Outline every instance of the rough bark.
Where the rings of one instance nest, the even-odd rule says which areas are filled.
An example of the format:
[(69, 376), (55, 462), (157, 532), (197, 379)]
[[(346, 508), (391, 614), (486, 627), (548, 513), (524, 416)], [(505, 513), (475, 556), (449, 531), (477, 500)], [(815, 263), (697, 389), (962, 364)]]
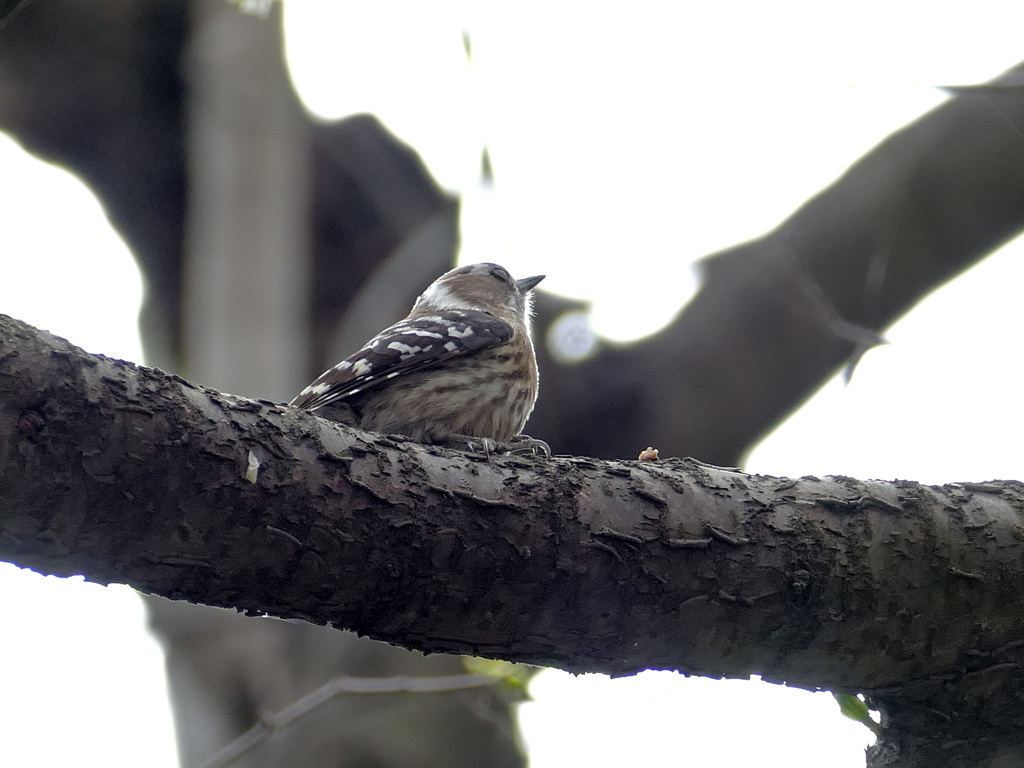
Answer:
[[(976, 759), (1006, 746), (1002, 729), (1024, 722), (1013, 692), (1021, 681), (1024, 571), (1024, 485), (1012, 482), (926, 486), (906, 481), (764, 477), (676, 458), (655, 463), (475, 456), (351, 430), (278, 405), (204, 390), (175, 376), (84, 353), (66, 342), (4, 317), (0, 333), (0, 557), (44, 572), (126, 583), (162, 596), (348, 628), (396, 644), (429, 652), (470, 653), (586, 671), (626, 674), (652, 667), (709, 675), (744, 676), (754, 673), (795, 686), (866, 692), (901, 724), (886, 747), (907, 757), (923, 727), (934, 758), (936, 730), (946, 734), (943, 760), (953, 765), (959, 749)], [(247, 475), (250, 451), (260, 463), (254, 482)]]

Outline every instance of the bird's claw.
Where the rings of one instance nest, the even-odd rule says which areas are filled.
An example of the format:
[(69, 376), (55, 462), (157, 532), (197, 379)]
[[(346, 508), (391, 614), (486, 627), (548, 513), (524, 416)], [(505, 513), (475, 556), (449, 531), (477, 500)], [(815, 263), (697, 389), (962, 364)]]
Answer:
[(520, 434), (512, 438), (502, 445), (506, 448), (508, 453), (514, 454), (543, 456), (548, 459), (551, 455), (551, 451), (549, 445), (544, 441), (524, 434)]
[(483, 455), (488, 458), (493, 455), (535, 455), (550, 457), (551, 453), (550, 448), (546, 442), (526, 435), (518, 435), (505, 442), (498, 442), (488, 437), (476, 437), (464, 435), (452, 435), (444, 442), (447, 446)]
[(487, 458), (499, 452), (497, 448), (501, 445), (491, 438), (487, 437), (478, 438), (474, 437), (467, 437), (464, 441), (470, 452), (483, 454)]

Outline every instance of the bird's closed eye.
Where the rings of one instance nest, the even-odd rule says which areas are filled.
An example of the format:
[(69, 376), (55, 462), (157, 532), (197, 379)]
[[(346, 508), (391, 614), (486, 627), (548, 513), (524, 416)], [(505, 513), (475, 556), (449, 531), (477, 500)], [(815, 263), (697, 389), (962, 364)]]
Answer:
[(492, 270), (489, 274), (496, 279), (505, 284), (511, 284), (511, 278), (508, 272), (503, 269)]

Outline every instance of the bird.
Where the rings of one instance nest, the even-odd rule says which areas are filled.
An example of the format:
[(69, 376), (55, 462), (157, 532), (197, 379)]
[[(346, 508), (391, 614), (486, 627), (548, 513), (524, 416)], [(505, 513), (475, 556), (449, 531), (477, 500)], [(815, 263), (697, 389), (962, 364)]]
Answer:
[(464, 447), (487, 454), (501, 450), (551, 455), (547, 443), (521, 434), (538, 396), (539, 373), (530, 332), (532, 290), (546, 277), (542, 275), (514, 279), (506, 268), (490, 262), (460, 266), (438, 277), (417, 299), (408, 315), (371, 338), (362, 348), (324, 372), (291, 401), (291, 405), (337, 421), (347, 421), (364, 430), (406, 436), (418, 442)]

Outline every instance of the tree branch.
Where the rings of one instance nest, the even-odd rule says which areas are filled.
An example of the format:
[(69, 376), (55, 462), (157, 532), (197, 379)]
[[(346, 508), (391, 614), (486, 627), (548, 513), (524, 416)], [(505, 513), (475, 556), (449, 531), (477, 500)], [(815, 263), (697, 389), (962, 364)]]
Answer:
[(737, 463), (748, 449), (806, 399), (858, 350), (857, 343), (886, 328), (935, 288), (974, 264), (1024, 228), (1024, 88), (1014, 86), (1024, 67), (1019, 65), (983, 87), (967, 90), (886, 138), (768, 234), (705, 258), (702, 288), (672, 324), (647, 340), (624, 347), (610, 345), (574, 367), (546, 357), (541, 359), (549, 399), (540, 401), (532, 422), (549, 425), (548, 442), (557, 449), (606, 456), (609, 447), (622, 442), (639, 447), (653, 442), (666, 453), (681, 453), (720, 463)]
[[(654, 462), (601, 462), (585, 458), (478, 457), (341, 427), (296, 410), (206, 390), (163, 372), (87, 354), (62, 340), (0, 315), (0, 557), (44, 572), (126, 584), (169, 597), (349, 628), (373, 637), (428, 652), (470, 653), (586, 671), (627, 674), (651, 667), (739, 677), (754, 673), (800, 686), (882, 692), (1004, 663), (1015, 657), (1024, 622), (1021, 523), (1024, 493), (1018, 482), (930, 487), (910, 482), (861, 482), (842, 477), (781, 480), (677, 459)], [(250, 450), (260, 462), (255, 483), (247, 479)]]

